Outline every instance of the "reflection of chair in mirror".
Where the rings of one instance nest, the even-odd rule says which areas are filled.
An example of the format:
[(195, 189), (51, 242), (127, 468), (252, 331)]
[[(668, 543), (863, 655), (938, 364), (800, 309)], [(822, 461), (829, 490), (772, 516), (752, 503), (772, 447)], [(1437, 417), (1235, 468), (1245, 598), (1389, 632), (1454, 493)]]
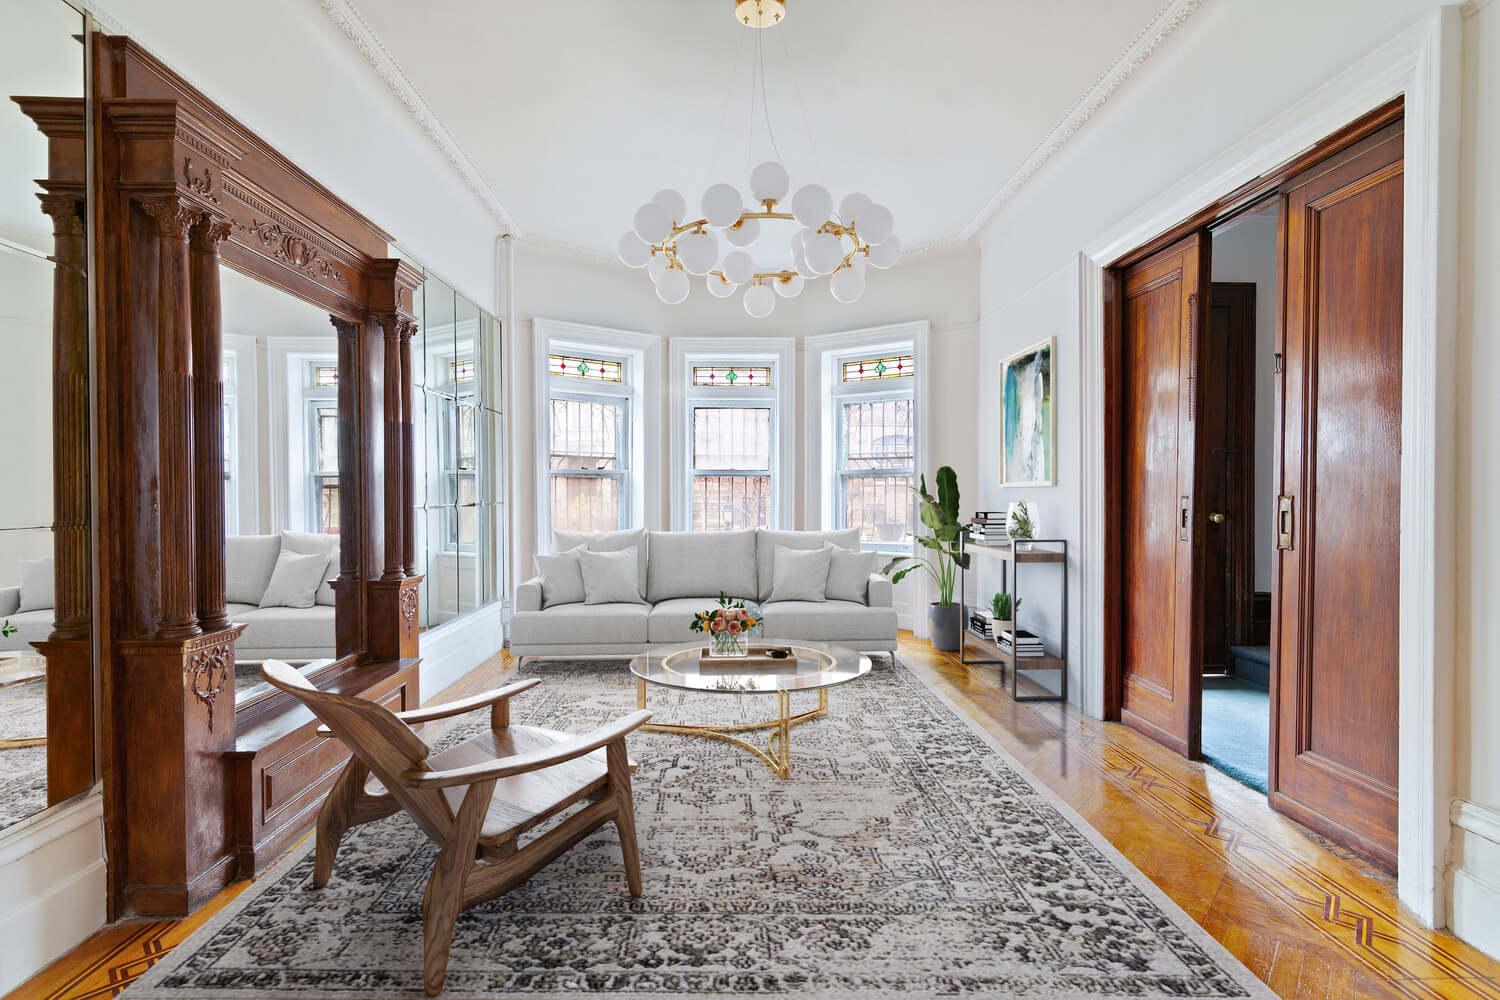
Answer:
[[(349, 828), (405, 811), (440, 848), (424, 897), (424, 985), (429, 996), (442, 990), (454, 923), (461, 910), (511, 891), (603, 824), (614, 821), (619, 832), (629, 892), (638, 897), (642, 887), (631, 794), (631, 767), (624, 738), (652, 716), (642, 710), (581, 736), (509, 723), (509, 699), (540, 682), (525, 681), (456, 702), (397, 714), (369, 700), (314, 689), (302, 674), (280, 661), (267, 660), (262, 667), (268, 682), (300, 699), (354, 754), (323, 805), (317, 824), (314, 886), (326, 886), (342, 836)], [(491, 708), (491, 730), (435, 754), (410, 726), (487, 708)], [(569, 807), (586, 800), (590, 804), (522, 846), (519, 836)], [(371, 791), (372, 775), (384, 788)]]

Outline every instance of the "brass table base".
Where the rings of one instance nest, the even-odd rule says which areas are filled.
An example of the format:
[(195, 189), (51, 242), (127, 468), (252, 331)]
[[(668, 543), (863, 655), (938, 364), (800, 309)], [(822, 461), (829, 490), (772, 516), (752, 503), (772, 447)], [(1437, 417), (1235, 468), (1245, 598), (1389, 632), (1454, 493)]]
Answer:
[(20, 749), (45, 745), (47, 741), (46, 737), (0, 739), (0, 751)]
[[(775, 693), (778, 706), (778, 717), (767, 721), (732, 725), (685, 725), (648, 723), (641, 728), (647, 731), (696, 736), (727, 742), (744, 749), (768, 765), (777, 776), (784, 779), (789, 777), (791, 758), (789, 737), (791, 728), (801, 723), (826, 716), (828, 712), (828, 691), (821, 687), (818, 691), (818, 708), (794, 715), (790, 711), (790, 692), (742, 692), (746, 694)], [(765, 749), (735, 735), (736, 733), (768, 730), (772, 730)], [(637, 677), (637, 709), (645, 709), (647, 700), (647, 681)]]

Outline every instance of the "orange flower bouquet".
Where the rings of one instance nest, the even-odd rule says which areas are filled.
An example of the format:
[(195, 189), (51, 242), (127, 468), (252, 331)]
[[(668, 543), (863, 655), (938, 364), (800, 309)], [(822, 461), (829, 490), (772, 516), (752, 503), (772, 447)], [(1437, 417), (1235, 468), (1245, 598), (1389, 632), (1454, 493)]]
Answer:
[(694, 618), (690, 625), (691, 631), (709, 634), (711, 642), (709, 647), (711, 655), (728, 657), (748, 655), (750, 641), (761, 624), (762, 616), (758, 607), (746, 605), (744, 601), (731, 599), (721, 591), (717, 607), (695, 613)]

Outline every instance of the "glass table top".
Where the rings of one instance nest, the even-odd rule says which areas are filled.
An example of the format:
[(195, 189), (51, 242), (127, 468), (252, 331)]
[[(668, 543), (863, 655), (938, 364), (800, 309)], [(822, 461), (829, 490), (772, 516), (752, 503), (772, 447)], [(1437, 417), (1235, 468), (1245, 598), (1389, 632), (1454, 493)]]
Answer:
[(817, 690), (845, 683), (867, 674), (872, 668), (869, 657), (847, 648), (823, 643), (768, 643), (751, 646), (752, 653), (765, 648), (786, 649), (792, 654), (786, 659), (768, 664), (761, 658), (709, 657), (704, 655), (705, 643), (699, 642), (687, 645), (658, 648), (637, 656), (631, 662), (631, 673), (649, 683), (694, 691), (738, 693)]

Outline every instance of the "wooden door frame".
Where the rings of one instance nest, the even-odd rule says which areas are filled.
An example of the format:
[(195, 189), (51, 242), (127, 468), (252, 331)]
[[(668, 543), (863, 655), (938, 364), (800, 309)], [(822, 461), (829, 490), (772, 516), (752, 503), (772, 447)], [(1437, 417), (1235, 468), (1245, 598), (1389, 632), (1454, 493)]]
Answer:
[(1254, 585), (1254, 557), (1255, 465), (1256, 449), (1264, 445), (1255, 438), (1256, 396), (1255, 378), (1257, 365), (1268, 361), (1256, 357), (1256, 327), (1259, 320), (1256, 311), (1257, 287), (1254, 282), (1210, 281), (1209, 306), (1212, 313), (1216, 293), (1222, 290), (1227, 294), (1248, 300), (1248, 306), (1235, 314), (1242, 325), (1231, 330), (1230, 358), (1236, 398), (1231, 413), (1231, 445), (1238, 448), (1238, 476), (1226, 501), (1237, 516), (1232, 515), (1227, 529), (1230, 560), (1234, 568), (1234, 583), (1226, 597), (1230, 610), (1226, 647), (1244, 643), (1250, 632)]
[(1383, 109), (1401, 100), (1406, 130), (1406, 177), (1403, 241), (1404, 268), (1401, 514), (1400, 773), (1398, 896), (1430, 927), (1443, 923), (1446, 912), (1444, 860), (1450, 838), (1449, 801), (1452, 790), (1452, 747), (1437, 735), (1450, 732), (1454, 662), (1453, 619), (1453, 529), (1447, 513), (1454, 490), (1454, 459), (1450, 445), (1455, 416), (1447, 386), (1454, 368), (1457, 288), (1457, 165), (1461, 14), (1445, 5), (1196, 171), (1161, 197), (1087, 245), (1080, 253), (1081, 437), (1081, 567), (1083, 600), (1082, 693), (1085, 711), (1108, 718), (1120, 705), (1114, 636), (1118, 635), (1119, 601), (1109, 599), (1106, 583), (1120, 568), (1118, 545), (1107, 529), (1107, 511), (1118, 509), (1118, 488), (1110, 485), (1119, 460), (1109, 381), (1118, 369), (1119, 285), (1113, 269), (1180, 230), (1232, 215), (1288, 177), (1280, 172), (1306, 155), (1329, 156), (1328, 139), (1359, 125), (1372, 131)]

